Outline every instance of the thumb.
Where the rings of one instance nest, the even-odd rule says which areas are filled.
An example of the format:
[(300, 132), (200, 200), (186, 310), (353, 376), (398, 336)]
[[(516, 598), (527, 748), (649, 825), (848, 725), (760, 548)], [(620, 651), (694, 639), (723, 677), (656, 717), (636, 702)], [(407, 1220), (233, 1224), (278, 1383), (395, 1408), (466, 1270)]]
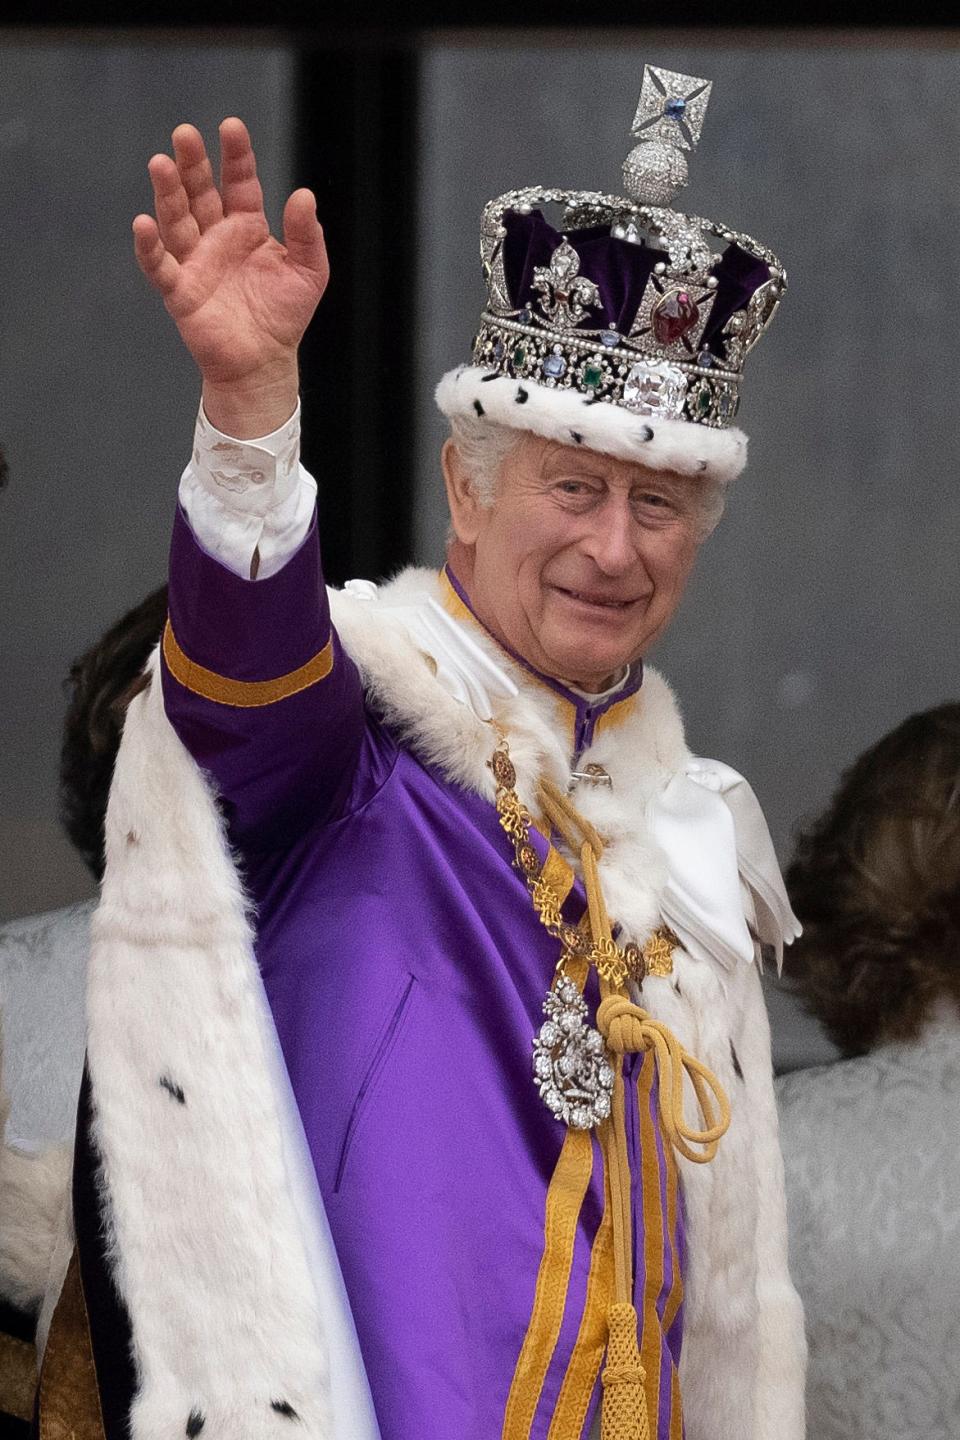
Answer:
[(323, 232), (317, 218), (315, 198), (311, 190), (303, 188), (294, 191), (288, 199), (284, 208), (283, 223), (284, 241), (289, 259), (297, 266), (311, 272), (323, 290), (326, 285), (329, 275), (329, 266)]

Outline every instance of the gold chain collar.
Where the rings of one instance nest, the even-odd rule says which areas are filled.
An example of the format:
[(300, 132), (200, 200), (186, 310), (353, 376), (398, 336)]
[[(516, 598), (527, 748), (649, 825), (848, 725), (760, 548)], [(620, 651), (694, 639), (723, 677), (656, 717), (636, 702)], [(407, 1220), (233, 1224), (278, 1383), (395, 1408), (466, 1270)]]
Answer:
[[(567, 975), (570, 962), (592, 965), (602, 979), (618, 989), (631, 979), (639, 986), (648, 975), (662, 977), (673, 972), (673, 950), (679, 943), (678, 937), (666, 926), (657, 927), (642, 948), (632, 941), (623, 947), (610, 937), (593, 938), (587, 928), (572, 925), (563, 920), (557, 894), (543, 875), (543, 865), (530, 838), (531, 817), (516, 793), (516, 773), (505, 736), (501, 736), (489, 763), (496, 783), (495, 802), (500, 825), (514, 845), (514, 864), (525, 879), (541, 923), (560, 944), (561, 952), (556, 969), (556, 980)], [(570, 843), (570, 829), (575, 825), (590, 843), (598, 859), (604, 845), (594, 828), (581, 818), (555, 785), (542, 781), (540, 797), (549, 818)]]

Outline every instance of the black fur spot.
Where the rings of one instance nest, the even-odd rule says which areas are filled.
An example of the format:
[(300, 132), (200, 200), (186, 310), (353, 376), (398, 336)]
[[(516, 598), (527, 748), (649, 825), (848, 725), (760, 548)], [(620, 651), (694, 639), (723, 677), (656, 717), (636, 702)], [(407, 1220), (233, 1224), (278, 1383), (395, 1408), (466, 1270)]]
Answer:
[(528, 391), (521, 386), (518, 386), (515, 398), (516, 404), (521, 404), (526, 403), (529, 397), (528, 395)]
[(594, 395), (586, 399), (585, 399), (583, 403), (588, 406), (596, 404), (602, 403), (601, 397)]
[(485, 383), (499, 378), (499, 372), (495, 371), (490, 373), (486, 374), (481, 377), (481, 383)]
[(474, 399), (473, 403), (473, 407), (478, 417), (482, 418), (485, 414), (485, 411), (481, 403), (478, 399)]
[(730, 1047), (731, 1057), (734, 1069), (737, 1076), (740, 1080), (744, 1079), (742, 1068), (732, 1039), (730, 1040)]
[(570, 433), (572, 438), (576, 444), (583, 444), (583, 435), (579, 432), (571, 429)]
[(189, 1440), (194, 1440), (203, 1428), (205, 1424), (205, 1417), (199, 1409), (194, 1408), (189, 1415), (186, 1426), (185, 1432)]
[(271, 1400), (271, 1407), (275, 1412), (289, 1419), (299, 1420), (299, 1415), (289, 1403), (285, 1400)]
[(640, 432), (640, 439), (646, 443), (654, 438), (654, 431), (649, 425), (645, 425)]
[(708, 467), (708, 463), (705, 459), (698, 462), (698, 468), (700, 472), (705, 471)]
[(182, 1088), (178, 1085), (168, 1076), (164, 1075), (159, 1078), (159, 1085), (165, 1090), (181, 1105), (185, 1105), (185, 1094)]

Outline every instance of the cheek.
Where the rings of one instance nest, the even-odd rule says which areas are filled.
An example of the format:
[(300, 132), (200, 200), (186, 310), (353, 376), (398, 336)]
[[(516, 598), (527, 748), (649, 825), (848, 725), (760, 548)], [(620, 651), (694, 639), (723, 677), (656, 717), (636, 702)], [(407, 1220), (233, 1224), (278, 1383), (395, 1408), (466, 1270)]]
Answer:
[(484, 536), (481, 554), (478, 546), (478, 557), (481, 561), (486, 595), (492, 612), (513, 625), (524, 617), (534, 622), (539, 619), (543, 605), (542, 575), (553, 549), (542, 524), (520, 510), (509, 512), (504, 508)]
[(538, 513), (533, 515), (522, 515), (517, 518), (511, 539), (513, 558), (521, 589), (525, 596), (539, 603), (543, 595), (543, 587), (549, 584), (550, 565), (576, 542), (576, 534), (562, 515), (555, 518)]
[(664, 538), (664, 543), (655, 547), (646, 560), (647, 568), (653, 579), (657, 596), (665, 604), (677, 602), (682, 594), (693, 566), (698, 547), (697, 542), (685, 533), (679, 536)]

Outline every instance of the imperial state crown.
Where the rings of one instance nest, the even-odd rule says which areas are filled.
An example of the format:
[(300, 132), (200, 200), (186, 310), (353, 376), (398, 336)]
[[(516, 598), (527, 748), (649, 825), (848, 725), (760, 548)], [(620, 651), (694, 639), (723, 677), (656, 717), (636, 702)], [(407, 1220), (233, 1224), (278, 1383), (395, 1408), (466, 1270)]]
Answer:
[[(647, 65), (633, 128), (637, 143), (623, 164), (624, 195), (534, 186), (501, 194), (484, 208), (481, 224), (481, 261), (488, 294), (470, 364), (445, 374), (437, 389), (437, 404), (448, 417), (470, 414), (664, 469), (729, 481), (744, 468), (747, 437), (735, 426), (744, 361), (772, 320), (787, 284), (783, 266), (772, 251), (731, 227), (672, 208), (673, 197), (687, 182), (687, 155), (698, 143), (712, 83)], [(545, 218), (545, 206), (561, 207), (558, 228)]]

